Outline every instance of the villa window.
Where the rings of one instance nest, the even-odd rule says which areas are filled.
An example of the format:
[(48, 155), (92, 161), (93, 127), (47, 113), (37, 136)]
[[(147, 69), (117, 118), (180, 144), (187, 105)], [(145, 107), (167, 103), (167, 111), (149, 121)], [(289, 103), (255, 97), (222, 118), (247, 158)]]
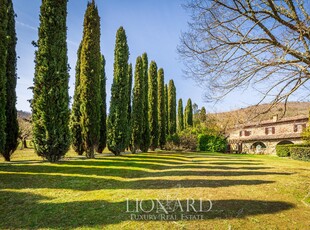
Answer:
[(245, 136), (250, 136), (251, 135), (251, 131), (243, 130), (239, 132), (239, 135), (240, 137)]
[(294, 132), (301, 132), (305, 130), (306, 128), (306, 124), (295, 124), (294, 127)]
[(265, 130), (265, 134), (268, 135), (275, 134), (275, 127), (266, 127)]
[(245, 131), (244, 134), (246, 136), (250, 136), (251, 135), (251, 131)]

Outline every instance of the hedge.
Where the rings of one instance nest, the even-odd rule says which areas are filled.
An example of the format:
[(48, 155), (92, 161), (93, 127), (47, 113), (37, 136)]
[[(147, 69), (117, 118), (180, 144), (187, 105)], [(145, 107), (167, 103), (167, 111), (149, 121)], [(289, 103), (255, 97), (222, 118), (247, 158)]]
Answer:
[(294, 146), (294, 144), (288, 144), (284, 145), (277, 145), (276, 148), (276, 154), (280, 157), (289, 157), (290, 155), (290, 147)]
[(310, 146), (297, 147), (293, 146), (288, 150), (290, 150), (290, 154), (292, 159), (307, 161), (310, 161)]

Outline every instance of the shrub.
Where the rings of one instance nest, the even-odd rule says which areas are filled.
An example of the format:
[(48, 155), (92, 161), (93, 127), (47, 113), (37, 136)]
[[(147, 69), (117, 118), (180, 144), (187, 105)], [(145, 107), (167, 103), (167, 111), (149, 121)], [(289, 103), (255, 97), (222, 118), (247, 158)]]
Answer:
[(287, 144), (285, 145), (277, 145), (276, 148), (276, 152), (277, 156), (282, 157), (289, 157), (290, 155), (290, 147), (295, 145), (290, 144)]
[(201, 134), (199, 135), (198, 136), (198, 149), (201, 151), (221, 152), (225, 152), (227, 147), (227, 142), (226, 138), (220, 135), (211, 135)]
[(165, 149), (170, 151), (171, 150), (179, 150), (180, 143), (180, 139), (178, 135), (179, 134), (174, 134), (172, 135), (168, 135), (166, 139)]
[(211, 138), (208, 144), (209, 148), (209, 151), (216, 152), (225, 152), (227, 148), (227, 142), (226, 138), (220, 135), (215, 135), (217, 136), (211, 136)]
[(208, 149), (208, 136), (204, 134), (199, 134), (198, 137), (198, 150), (201, 151), (207, 151)]
[(310, 146), (306, 146), (300, 147), (301, 146), (297, 147), (294, 146), (290, 147), (290, 151), (291, 157), (293, 159), (306, 161), (310, 161)]
[(180, 136), (180, 146), (183, 150), (187, 150), (196, 151), (197, 149), (197, 136), (193, 134), (189, 133), (182, 133)]

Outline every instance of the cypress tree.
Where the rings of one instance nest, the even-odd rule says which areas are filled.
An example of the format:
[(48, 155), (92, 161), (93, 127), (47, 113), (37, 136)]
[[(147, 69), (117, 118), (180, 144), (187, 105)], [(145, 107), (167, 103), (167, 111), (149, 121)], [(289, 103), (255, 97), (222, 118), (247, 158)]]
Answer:
[(81, 55), (82, 43), (81, 43), (78, 50), (77, 55), (77, 61), (75, 71), (75, 86), (74, 95), (73, 99), (74, 99), (72, 106), (70, 120), (70, 124), (69, 124), (71, 136), (72, 147), (75, 152), (79, 155), (83, 155), (84, 151), (83, 143), (81, 129), (81, 120), (80, 122), (81, 117), (80, 106), (81, 102), (80, 91), (79, 86), (80, 88), (80, 65), (81, 61), (80, 59)]
[(192, 103), (191, 99), (188, 99), (186, 109), (186, 127), (190, 127), (193, 126), (193, 110)]
[(169, 120), (168, 115), (169, 111), (168, 106), (168, 86), (169, 85), (165, 84), (164, 92), (165, 100), (165, 112), (166, 128), (166, 135), (170, 134), (169, 133)]
[(141, 148), (142, 141), (143, 125), (143, 112), (144, 87), (143, 82), (144, 78), (143, 74), (143, 64), (141, 56), (139, 56), (136, 60), (135, 72), (134, 77), (133, 102), (132, 103), (132, 136), (131, 140), (132, 146), (132, 151), (134, 154), (136, 150)]
[(142, 92), (143, 98), (143, 114), (142, 121), (143, 127), (142, 138), (142, 142), (140, 147), (142, 152), (147, 152), (149, 148), (150, 144), (150, 132), (149, 128), (148, 111), (149, 110), (148, 107), (148, 57), (146, 53), (143, 53), (142, 57), (143, 71), (143, 94)]
[(16, 82), (17, 78), (16, 71), (16, 45), (17, 41), (15, 29), (15, 15), (12, 0), (8, 0), (8, 14), (7, 35), (8, 41), (7, 48), (6, 71), (6, 127), (5, 131), (6, 135), (6, 142), (4, 152), (4, 157), (6, 161), (10, 161), (10, 157), (16, 149), (18, 144), (18, 131), (19, 131), (17, 118), (16, 101)]
[(8, 23), (7, 4), (7, 0), (0, 0), (0, 55), (0, 108), (0, 153), (4, 154), (6, 139), (6, 131), (5, 133), (6, 125), (6, 79), (7, 47), (7, 31)]
[(128, 69), (129, 49), (127, 43), (127, 39), (125, 31), (122, 26), (117, 30), (116, 39), (116, 43), (114, 53), (114, 75), (113, 82), (111, 90), (111, 98), (109, 114), (108, 119), (108, 130), (107, 137), (108, 139), (107, 144), (110, 151), (119, 156), (121, 152), (125, 150), (127, 142), (128, 128)]
[(184, 128), (184, 124), (183, 109), (183, 103), (181, 97), (178, 102), (178, 130), (179, 132), (183, 130)]
[(148, 89), (149, 87), (148, 93), (149, 113), (148, 119), (149, 117), (150, 138), (150, 147), (153, 152), (158, 145), (158, 95), (157, 74), (157, 66), (155, 62), (151, 61), (149, 69), (148, 78)]
[(107, 129), (106, 125), (107, 121), (106, 104), (106, 81), (105, 66), (106, 62), (104, 57), (102, 54), (102, 60), (100, 80), (100, 125), (99, 138), (99, 142), (96, 148), (96, 150), (98, 153), (102, 153), (106, 146), (107, 133)]
[(164, 75), (164, 71), (161, 67), (158, 72), (158, 115), (159, 143), (160, 148), (163, 149), (163, 148), (166, 143), (166, 113), (165, 94)]
[(201, 122), (205, 122), (207, 118), (206, 111), (205, 107), (202, 107), (200, 111), (200, 120)]
[(131, 123), (131, 115), (132, 107), (131, 100), (132, 88), (133, 74), (132, 66), (131, 62), (128, 66), (128, 96), (127, 94), (128, 100), (128, 114), (127, 112), (128, 118), (128, 127), (127, 142), (126, 147), (132, 148), (131, 147), (131, 130), (132, 132)]
[(39, 156), (42, 156), (51, 162), (56, 162), (68, 151), (70, 143), (69, 124), (69, 105), (68, 84), (69, 76), (68, 72), (67, 45), (66, 41), (67, 33), (66, 21), (67, 11), (67, 0), (43, 0), (41, 6), (39, 34), (38, 44), (37, 42), (38, 49), (35, 54), (35, 70), (32, 105), (33, 135), (33, 139), (35, 150)]
[(81, 116), (81, 131), (83, 143), (87, 158), (94, 158), (94, 150), (99, 141), (100, 121), (100, 110), (101, 106), (100, 99), (100, 80), (102, 73), (102, 59), (100, 49), (100, 19), (97, 8), (94, 1), (88, 3), (84, 18), (84, 28), (81, 52), (80, 75), (80, 92), (81, 102), (80, 106)]
[(187, 128), (187, 107), (186, 105), (184, 111), (183, 120), (184, 128)]
[(169, 81), (168, 92), (168, 113), (169, 131), (169, 135), (172, 135), (176, 133), (176, 90), (173, 79)]

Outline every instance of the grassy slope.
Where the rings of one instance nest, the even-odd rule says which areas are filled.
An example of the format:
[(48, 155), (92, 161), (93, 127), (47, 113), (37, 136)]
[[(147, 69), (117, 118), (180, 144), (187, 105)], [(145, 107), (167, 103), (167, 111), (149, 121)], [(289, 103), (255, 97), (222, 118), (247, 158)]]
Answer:
[[(88, 160), (70, 153), (67, 159), (57, 164), (43, 162), (29, 150), (23, 150), (15, 154), (11, 163), (0, 162), (0, 229), (25, 228), (44, 228), (63, 229), (74, 228), (143, 229), (230, 229), (295, 229), (306, 229), (310, 227), (310, 204), (309, 198), (303, 199), (310, 191), (310, 163), (278, 158), (274, 156), (248, 155), (232, 155), (201, 153), (174, 153), (130, 154), (118, 157), (98, 155), (96, 160)], [(136, 198), (150, 201), (150, 199), (171, 200), (178, 198), (184, 201), (188, 198), (210, 200), (214, 203), (211, 212), (203, 214), (205, 220), (177, 221), (131, 221), (130, 216), (126, 211), (126, 198), (133, 202)]]

